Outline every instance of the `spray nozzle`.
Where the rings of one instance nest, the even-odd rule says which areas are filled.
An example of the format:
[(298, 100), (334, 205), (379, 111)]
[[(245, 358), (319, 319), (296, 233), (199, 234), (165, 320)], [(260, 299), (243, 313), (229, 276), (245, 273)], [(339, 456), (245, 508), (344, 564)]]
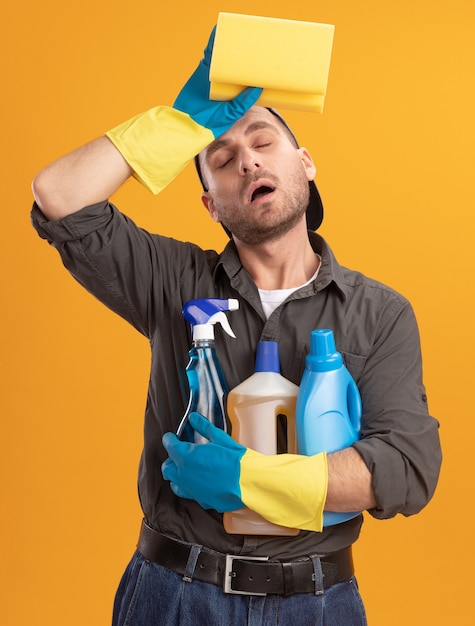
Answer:
[(230, 326), (227, 318), (225, 312), (239, 309), (239, 303), (237, 299), (204, 298), (189, 301), (184, 306), (182, 312), (186, 320), (189, 321), (193, 328), (193, 340), (202, 339), (214, 339), (214, 324), (220, 323), (226, 333), (235, 338), (235, 336)]

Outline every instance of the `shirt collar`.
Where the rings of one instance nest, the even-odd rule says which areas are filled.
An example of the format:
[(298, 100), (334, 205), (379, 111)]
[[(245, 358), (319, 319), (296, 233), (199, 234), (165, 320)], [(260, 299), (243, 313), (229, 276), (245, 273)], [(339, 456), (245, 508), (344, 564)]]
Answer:
[(330, 247), (324, 239), (317, 233), (309, 231), (309, 239), (313, 249), (316, 252), (321, 255), (321, 265), (319, 273), (317, 277), (317, 287), (319, 291), (331, 285), (335, 286), (342, 300), (346, 300), (348, 296), (348, 287), (344, 278), (343, 268), (338, 262)]
[[(344, 279), (343, 268), (338, 262), (327, 242), (318, 234), (312, 231), (308, 231), (309, 239), (313, 249), (316, 252), (321, 256), (321, 267), (317, 277), (317, 292), (333, 284), (343, 301), (348, 297), (348, 288)], [(215, 275), (219, 268), (223, 269), (231, 280), (234, 277), (241, 271), (242, 267), (237, 250), (233, 241), (230, 240), (219, 257), (218, 262), (214, 271)]]

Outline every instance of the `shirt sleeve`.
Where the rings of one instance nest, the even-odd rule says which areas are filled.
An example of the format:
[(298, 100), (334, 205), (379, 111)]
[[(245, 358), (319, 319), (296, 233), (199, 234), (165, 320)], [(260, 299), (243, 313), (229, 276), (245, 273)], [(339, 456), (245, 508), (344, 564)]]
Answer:
[[(125, 319), (146, 336), (150, 337), (170, 303), (165, 293), (179, 293), (183, 275), (195, 264), (201, 262), (197, 247), (168, 238), (151, 234), (135, 225), (131, 219), (119, 212), (115, 206), (106, 201), (85, 208), (58, 221), (49, 221), (35, 203), (31, 213), (32, 223), (38, 234), (58, 250), (64, 265), (75, 279), (93, 295), (112, 310)], [(179, 310), (176, 314), (179, 320), (182, 314)]]
[(421, 510), (432, 497), (437, 483), (441, 462), (441, 452), (437, 421), (429, 415), (426, 392), (422, 380), (422, 361), (418, 328), (412, 308), (405, 299), (397, 299), (387, 310), (380, 323), (371, 353), (367, 359), (358, 384), (363, 402), (362, 437), (354, 445), (365, 461), (373, 476), (373, 485), (377, 506), (369, 512), (375, 517), (381, 519), (393, 517), (398, 513), (411, 516)]

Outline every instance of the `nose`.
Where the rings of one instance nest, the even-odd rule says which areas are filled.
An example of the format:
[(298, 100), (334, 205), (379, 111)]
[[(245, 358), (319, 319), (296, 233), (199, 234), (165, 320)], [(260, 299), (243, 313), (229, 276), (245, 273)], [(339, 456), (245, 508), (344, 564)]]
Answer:
[(243, 176), (258, 169), (262, 167), (262, 162), (259, 154), (255, 152), (251, 149), (246, 147), (240, 151), (239, 160), (239, 173)]

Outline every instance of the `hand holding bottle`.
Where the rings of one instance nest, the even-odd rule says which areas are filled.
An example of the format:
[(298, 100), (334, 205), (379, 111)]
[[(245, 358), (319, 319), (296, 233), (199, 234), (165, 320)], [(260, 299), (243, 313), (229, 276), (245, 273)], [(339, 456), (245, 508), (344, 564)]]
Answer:
[(245, 506), (255, 511), (273, 523), (306, 530), (321, 531), (328, 478), (325, 452), (310, 456), (292, 454), (264, 455), (242, 446), (199, 414), (194, 413), (189, 417), (193, 428), (210, 442), (206, 445), (181, 442), (173, 433), (165, 433), (163, 443), (170, 457), (162, 466), (162, 473), (165, 479), (170, 481), (173, 492), (180, 497), (196, 500), (205, 509), (211, 508), (221, 512), (236, 510)]
[(247, 450), (235, 441), (222, 430), (216, 427), (199, 413), (190, 413), (189, 418), (192, 427), (210, 442), (205, 445), (183, 441), (171, 432), (164, 434), (163, 443), (170, 457), (162, 465), (162, 473), (164, 478), (170, 481), (172, 491), (179, 497), (196, 500), (205, 509), (214, 509), (220, 512), (243, 508), (239, 486), (240, 466), (241, 459)]

